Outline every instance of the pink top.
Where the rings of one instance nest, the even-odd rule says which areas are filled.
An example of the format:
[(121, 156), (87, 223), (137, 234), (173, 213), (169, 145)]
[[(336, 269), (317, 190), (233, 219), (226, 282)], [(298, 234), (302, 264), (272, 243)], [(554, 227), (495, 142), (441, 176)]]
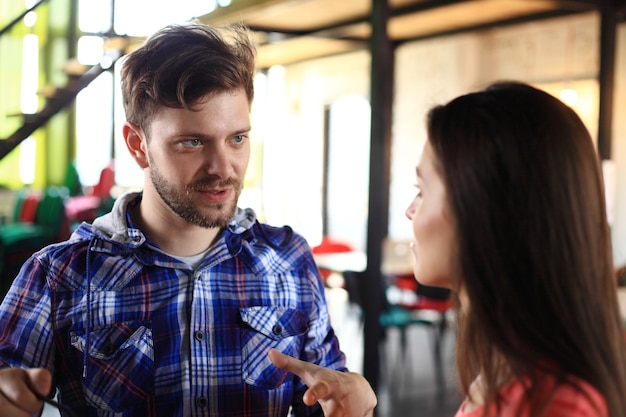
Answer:
[[(580, 392), (570, 385), (564, 384), (558, 387), (546, 411), (541, 417), (607, 417), (608, 415), (604, 398), (594, 387), (587, 383), (577, 379), (577, 381), (584, 394)], [(524, 388), (519, 380), (511, 383), (504, 387), (501, 392), (504, 399), (499, 414), (496, 413), (496, 407), (492, 405), (488, 417), (515, 416), (519, 408), (523, 405), (524, 397)], [(469, 412), (463, 412), (466, 402), (464, 401), (454, 417), (481, 417), (483, 412), (483, 405)], [(545, 381), (552, 387), (555, 380)], [(522, 416), (529, 416), (527, 412), (522, 414)]]

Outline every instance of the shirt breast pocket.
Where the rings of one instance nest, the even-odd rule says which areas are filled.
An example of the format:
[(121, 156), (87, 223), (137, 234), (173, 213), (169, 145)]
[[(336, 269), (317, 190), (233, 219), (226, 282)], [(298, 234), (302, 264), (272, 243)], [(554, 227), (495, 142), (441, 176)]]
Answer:
[(275, 367), (268, 358), (268, 351), (273, 348), (287, 355), (299, 357), (302, 345), (303, 335), (308, 331), (308, 325), (304, 315), (294, 309), (283, 307), (254, 306), (240, 309), (240, 315), (245, 325), (243, 329), (242, 342), (243, 377), (245, 382), (251, 385), (271, 389), (277, 388), (292, 374)]
[(126, 410), (135, 405), (144, 403), (154, 390), (154, 376), (155, 372), (152, 331), (148, 322), (122, 322), (108, 327), (95, 330), (91, 330), (88, 337), (84, 333), (70, 332), (71, 343), (73, 347), (84, 353), (86, 345), (90, 345), (85, 376), (83, 380), (84, 394), (89, 405), (103, 410), (118, 412)]

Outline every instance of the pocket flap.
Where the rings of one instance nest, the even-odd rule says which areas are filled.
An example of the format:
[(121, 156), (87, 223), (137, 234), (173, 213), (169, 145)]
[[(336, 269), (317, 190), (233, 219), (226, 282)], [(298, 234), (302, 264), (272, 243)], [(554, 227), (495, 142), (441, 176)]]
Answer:
[(308, 329), (308, 324), (303, 315), (295, 309), (284, 307), (253, 306), (239, 309), (242, 321), (255, 330), (264, 335), (273, 339), (281, 339), (286, 337), (295, 336), (305, 333)]
[[(147, 345), (141, 349), (147, 352), (152, 360), (152, 336), (151, 329), (142, 322), (124, 322), (122, 323), (117, 323), (109, 327), (91, 331), (89, 340), (90, 344), (89, 355), (96, 358), (103, 359), (109, 358), (121, 351), (131, 348), (135, 348)], [(70, 332), (71, 344), (80, 351), (84, 353), (87, 340), (86, 335), (73, 332)]]

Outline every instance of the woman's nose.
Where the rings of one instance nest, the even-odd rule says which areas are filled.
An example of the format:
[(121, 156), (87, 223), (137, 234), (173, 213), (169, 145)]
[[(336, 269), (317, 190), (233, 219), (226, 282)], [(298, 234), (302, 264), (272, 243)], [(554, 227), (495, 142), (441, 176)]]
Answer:
[(410, 220), (413, 220), (413, 218), (415, 214), (415, 200), (413, 200), (406, 210), (405, 213), (406, 217)]

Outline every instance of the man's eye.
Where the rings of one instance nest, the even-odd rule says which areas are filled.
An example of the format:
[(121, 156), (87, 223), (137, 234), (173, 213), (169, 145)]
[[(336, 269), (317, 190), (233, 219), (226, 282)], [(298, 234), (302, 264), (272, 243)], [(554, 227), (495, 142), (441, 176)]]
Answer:
[(421, 198), (422, 196), (422, 191), (420, 186), (416, 184), (415, 187), (417, 191), (416, 196), (417, 198)]
[(182, 141), (182, 144), (186, 147), (187, 147), (191, 148), (200, 146), (202, 142), (198, 139), (190, 139)]
[(244, 142), (246, 138), (246, 136), (244, 135), (237, 135), (232, 138), (232, 142), (238, 144), (240, 144)]

